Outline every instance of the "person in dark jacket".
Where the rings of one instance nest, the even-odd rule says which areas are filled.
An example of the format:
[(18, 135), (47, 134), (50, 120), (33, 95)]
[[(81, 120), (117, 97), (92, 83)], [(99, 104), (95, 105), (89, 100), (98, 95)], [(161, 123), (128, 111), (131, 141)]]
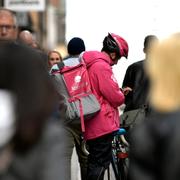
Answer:
[(122, 86), (123, 88), (127, 87), (131, 88), (131, 90), (125, 97), (125, 107), (124, 112), (127, 111), (137, 109), (143, 106), (143, 105), (147, 105), (149, 82), (146, 73), (144, 69), (144, 65), (149, 53), (149, 49), (154, 41), (157, 41), (157, 37), (154, 35), (149, 35), (145, 37), (144, 42), (144, 46), (143, 51), (145, 54), (145, 59), (134, 63), (129, 66), (126, 71)]
[(112, 66), (118, 63), (118, 60), (123, 57), (127, 58), (128, 54), (128, 45), (126, 41), (121, 37), (113, 33), (109, 33), (103, 40), (103, 47), (101, 52), (97, 51), (87, 51), (83, 53), (83, 58), (87, 66), (88, 71), (91, 84), (93, 88), (93, 92), (97, 98), (100, 104), (101, 108), (100, 112), (91, 119), (85, 122), (85, 130), (84, 137), (87, 142), (89, 151), (88, 161), (88, 165), (87, 180), (103, 180), (105, 171), (108, 167), (111, 161), (112, 157), (112, 145), (113, 133), (119, 129), (119, 116), (118, 107), (124, 103), (124, 95), (119, 87), (115, 77), (112, 71)]
[(41, 59), (42, 57), (37, 51), (27, 46), (14, 42), (4, 42), (0, 42), (0, 95), (1, 99), (0, 106), (0, 172), (0, 180), (53, 180), (62, 179), (69, 180), (66, 176), (66, 170), (64, 166), (64, 162), (63, 157), (65, 149), (66, 140), (63, 126), (59, 122), (54, 119), (51, 120), (51, 115), (56, 104), (56, 96), (54, 87), (46, 70)]
[(176, 33), (161, 41), (156, 45), (152, 49), (148, 60), (146, 64), (147, 73), (150, 81), (149, 100), (150, 104), (153, 109), (153, 113), (148, 117), (144, 123), (134, 129), (131, 135), (130, 142), (131, 140), (130, 155), (130, 163), (128, 180), (180, 180), (180, 158), (179, 154), (180, 150), (180, 140), (179, 142), (180, 134), (180, 97), (179, 93), (180, 89), (180, 33)]

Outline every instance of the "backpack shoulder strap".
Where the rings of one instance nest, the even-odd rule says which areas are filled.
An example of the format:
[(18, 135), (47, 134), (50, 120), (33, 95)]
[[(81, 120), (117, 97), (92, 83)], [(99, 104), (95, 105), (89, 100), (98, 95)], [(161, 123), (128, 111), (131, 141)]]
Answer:
[(64, 66), (65, 66), (63, 61), (62, 61), (58, 63), (57, 64), (57, 65), (60, 71)]
[(80, 63), (84, 63), (85, 64), (83, 57), (84, 52), (82, 52), (79, 56), (79, 61)]

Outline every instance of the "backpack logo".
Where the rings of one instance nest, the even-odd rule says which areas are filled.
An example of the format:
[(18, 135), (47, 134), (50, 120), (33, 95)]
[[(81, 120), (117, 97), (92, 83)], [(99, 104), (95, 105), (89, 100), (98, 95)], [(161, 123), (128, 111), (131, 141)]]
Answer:
[(82, 78), (80, 77), (82, 76), (77, 75), (76, 77), (75, 75), (74, 82), (75, 82), (73, 86), (72, 87), (72, 91), (74, 91), (78, 89), (79, 87), (79, 83), (80, 83)]
[(81, 80), (81, 76), (77, 75), (74, 79), (75, 83), (79, 83)]

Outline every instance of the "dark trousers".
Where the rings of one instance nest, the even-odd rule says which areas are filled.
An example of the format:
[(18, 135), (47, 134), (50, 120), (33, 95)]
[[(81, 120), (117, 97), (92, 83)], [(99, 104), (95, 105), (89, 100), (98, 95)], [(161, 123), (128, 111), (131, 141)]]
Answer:
[(112, 159), (112, 146), (113, 134), (109, 134), (105, 135), (95, 139), (87, 141), (89, 153), (90, 153), (88, 157), (88, 165), (87, 176), (87, 180), (103, 180), (105, 171), (109, 166)]

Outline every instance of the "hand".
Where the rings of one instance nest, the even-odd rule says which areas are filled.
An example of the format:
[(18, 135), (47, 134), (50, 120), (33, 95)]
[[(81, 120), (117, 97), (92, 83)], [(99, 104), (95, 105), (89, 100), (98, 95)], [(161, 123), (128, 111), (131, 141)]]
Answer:
[(124, 95), (127, 95), (131, 90), (132, 92), (132, 88), (128, 87), (124, 87), (126, 88), (122, 88), (122, 91)]

